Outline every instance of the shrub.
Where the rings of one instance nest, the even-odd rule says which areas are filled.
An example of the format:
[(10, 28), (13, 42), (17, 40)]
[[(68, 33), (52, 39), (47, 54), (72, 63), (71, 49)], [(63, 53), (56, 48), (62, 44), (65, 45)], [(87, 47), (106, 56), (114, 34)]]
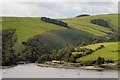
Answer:
[(92, 22), (91, 23), (102, 26), (106, 27), (110, 27), (109, 23), (107, 23), (109, 22), (102, 19), (94, 19), (90, 21)]
[(87, 55), (92, 53), (94, 51), (91, 49), (88, 50), (84, 53)]
[(105, 60), (104, 58), (100, 57), (98, 57), (96, 61), (96, 64), (99, 65), (104, 64)]

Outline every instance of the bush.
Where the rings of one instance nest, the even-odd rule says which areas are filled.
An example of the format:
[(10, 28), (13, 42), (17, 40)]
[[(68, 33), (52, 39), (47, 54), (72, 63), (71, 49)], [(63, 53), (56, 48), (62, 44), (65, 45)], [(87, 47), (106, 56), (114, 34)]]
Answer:
[(100, 65), (104, 64), (105, 60), (104, 58), (100, 57), (98, 57), (96, 61), (97, 66), (98, 65)]
[(94, 51), (91, 49), (88, 50), (84, 53), (87, 55), (92, 53)]
[(92, 22), (91, 23), (95, 24), (106, 27), (110, 27), (109, 23), (106, 21), (102, 19), (94, 19), (90, 21)]
[(75, 63), (76, 61), (76, 59), (74, 55), (71, 55), (70, 59), (69, 57), (69, 62)]
[(104, 48), (104, 45), (100, 45), (96, 50), (98, 50)]
[(37, 63), (44, 63), (46, 61), (51, 61), (51, 59), (50, 54), (42, 54), (42, 55), (38, 57)]
[(112, 60), (107, 60), (104, 62), (110, 63), (114, 63), (114, 61)]
[(9, 30), (3, 30), (2, 35), (2, 42), (3, 40), (2, 45), (2, 65), (5, 66), (9, 66), (15, 64), (16, 64), (17, 60), (17, 57), (15, 53), (15, 49), (13, 48), (15, 45), (17, 41), (16, 29), (15, 31), (15, 29), (11, 29)]

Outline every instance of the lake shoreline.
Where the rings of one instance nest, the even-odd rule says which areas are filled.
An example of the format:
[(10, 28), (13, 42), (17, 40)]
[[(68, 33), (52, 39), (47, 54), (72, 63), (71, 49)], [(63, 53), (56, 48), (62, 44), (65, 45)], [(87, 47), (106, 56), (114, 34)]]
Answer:
[(44, 67), (40, 67), (33, 63), (30, 63), (26, 64), (18, 65), (12, 68), (7, 69), (3, 69), (2, 73), (3, 73), (2, 77), (5, 78), (29, 78), (27, 77), (32, 78), (97, 78), (101, 77), (104, 78), (109, 78), (107, 77), (112, 78), (114, 77), (114, 78), (118, 77), (118, 71), (112, 70), (107, 70), (101, 71), (91, 70), (75, 69), (68, 69), (60, 68)]
[(77, 69), (90, 70), (96, 70), (100, 71), (107, 70), (119, 70), (117, 69), (109, 69), (96, 66), (78, 66), (80, 67), (68, 66), (58, 65), (54, 65), (44, 64), (40, 64), (36, 63), (36, 65), (42, 67), (46, 67), (57, 68), (70, 69)]
[[(109, 68), (104, 68), (96, 66), (76, 66), (78, 67), (74, 66), (68, 65), (70, 66), (63, 64), (53, 64), (55, 65), (48, 64), (42, 63), (44, 64), (40, 63), (32, 63), (40, 67), (44, 67), (53, 68), (57, 68), (70, 69), (76, 69), (89, 70), (96, 70), (100, 71), (107, 70), (118, 70), (118, 68), (112, 69), (114, 68), (110, 68), (108, 69)], [(5, 66), (1, 66), (0, 69), (6, 69), (10, 68), (15, 67), (18, 65), (23, 65), (25, 64), (17, 64), (17, 65)], [(28, 64), (33, 64), (31, 63), (25, 63)]]

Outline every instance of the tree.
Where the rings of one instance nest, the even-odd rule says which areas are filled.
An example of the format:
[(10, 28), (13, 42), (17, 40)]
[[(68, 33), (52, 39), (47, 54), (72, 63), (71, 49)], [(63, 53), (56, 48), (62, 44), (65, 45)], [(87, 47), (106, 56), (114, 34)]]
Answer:
[(13, 65), (14, 64), (15, 65), (17, 61), (17, 56), (16, 56), (14, 47), (17, 41), (17, 39), (16, 30), (14, 29), (10, 29), (8, 30), (3, 30), (2, 35), (2, 42), (3, 40), (2, 45), (2, 65), (5, 66)]
[(77, 16), (75, 17), (80, 17), (91, 16), (89, 14), (82, 14)]
[(75, 57), (76, 56), (72, 55), (71, 56), (69, 59), (70, 62), (75, 63), (76, 61)]
[(91, 49), (88, 50), (84, 53), (87, 55), (92, 53), (94, 51)]
[(49, 54), (41, 54), (43, 55), (39, 56), (37, 61), (38, 63), (42, 63), (46, 61), (51, 61), (51, 58)]
[(101, 19), (95, 19), (91, 20), (91, 23), (95, 24), (106, 27), (110, 27), (110, 23), (109, 25), (108, 21)]
[(96, 61), (97, 65), (99, 65), (104, 64), (105, 60), (104, 58), (100, 57), (98, 57)]

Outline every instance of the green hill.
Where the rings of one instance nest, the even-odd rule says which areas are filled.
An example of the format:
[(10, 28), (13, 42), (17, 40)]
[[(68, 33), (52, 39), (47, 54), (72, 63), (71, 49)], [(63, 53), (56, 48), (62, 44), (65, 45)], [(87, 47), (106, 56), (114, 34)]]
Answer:
[[(13, 46), (14, 45), (10, 43), (10, 48), (14, 49), (10, 51), (8, 49), (8, 53), (12, 53), (11, 51), (17, 55), (18, 57), (18, 61), (22, 61), (20, 60), (26, 61), (30, 61), (34, 62), (38, 60), (41, 56), (42, 54), (42, 58), (46, 58), (46, 55), (50, 57), (49, 53), (52, 53), (53, 50), (59, 49), (67, 47), (76, 47), (84, 45), (89, 45), (84, 47), (95, 49), (102, 44), (106, 47), (105, 48), (98, 50), (89, 55), (83, 56), (81, 56), (83, 57), (76, 60), (79, 62), (82, 60), (82, 61), (93, 60), (99, 57), (99, 56), (103, 57), (108, 60), (117, 60), (118, 52), (118, 48), (117, 44), (118, 38), (118, 15), (116, 14), (108, 14), (104, 15), (100, 15), (90, 16), (78, 17), (63, 19), (57, 19), (63, 21), (63, 23), (67, 23), (68, 27), (65, 27), (57, 25), (58, 24), (61, 22), (51, 19), (53, 23), (43, 21), (42, 22), (40, 17), (3, 17), (1, 21), (0, 19), (0, 23), (2, 23), (2, 30), (14, 29), (16, 37), (15, 35), (16, 41), (18, 38), (18, 44)], [(110, 27), (106, 27), (98, 25), (91, 23), (91, 20), (95, 20), (96, 19), (101, 19), (106, 21), (111, 25)], [(9, 39), (8, 40), (12, 41), (9, 36), (11, 34), (7, 34), (5, 38)], [(7, 54), (5, 57), (6, 61), (8, 58)], [(56, 24), (52, 24), (55, 22), (54, 21), (59, 23)], [(8, 46), (8, 44), (5, 44), (5, 46)], [(79, 52), (74, 52), (75, 54)], [(100, 43), (98, 44), (95, 43)]]
[[(26, 41), (30, 38), (34, 36), (39, 34), (43, 34), (48, 31), (48, 32), (52, 31), (51, 32), (54, 30), (58, 30), (56, 31), (60, 30), (59, 32), (63, 30), (63, 31), (67, 29), (67, 28), (62, 27), (57, 25), (52, 24), (41, 21), (39, 17), (3, 17), (2, 20), (2, 26), (3, 30), (9, 29), (12, 28), (16, 29), (18, 37), (18, 40), (20, 44), (22, 41)], [(70, 27), (75, 28), (73, 29), (79, 30), (92, 35), (95, 36), (104, 36), (108, 38), (108, 34), (113, 34), (114, 32), (110, 29), (112, 28), (109, 28), (101, 26), (95, 25), (91, 23), (90, 22), (91, 19), (95, 19), (98, 18), (108, 20), (113, 25), (113, 29), (114, 28), (118, 27), (118, 23), (117, 16), (119, 15), (98, 15), (96, 16), (91, 16), (83, 17), (79, 17), (73, 18), (63, 19), (63, 21), (68, 23)], [(64, 33), (63, 35), (65, 35)]]
[[(114, 60), (114, 61), (118, 60), (118, 49), (119, 51), (118, 46), (118, 42), (107, 42), (103, 43), (98, 43), (86, 46), (84, 46), (84, 48), (88, 48), (93, 50), (97, 49), (100, 45), (104, 45), (106, 47), (104, 48), (103, 48), (92, 53), (93, 54), (87, 55), (85, 56), (78, 59), (77, 58), (77, 62), (84, 61), (88, 61), (95, 60), (99, 57), (102, 57), (106, 59), (107, 60)], [(77, 52), (76, 51), (76, 53), (77, 53)], [(79, 52), (78, 51), (78, 53), (79, 53)]]
[(46, 23), (40, 20), (42, 19), (38, 17), (37, 18), (35, 17), (3, 17), (2, 20), (2, 29), (4, 30), (14, 28), (12, 29), (16, 29), (16, 31), (18, 38), (18, 42), (21, 43), (22, 41), (26, 41), (30, 38), (38, 34), (44, 33), (44, 32), (52, 30), (57, 30), (66, 29), (66, 28), (58, 26), (59, 25), (49, 24), (51, 23)]
[(79, 17), (64, 19), (63, 21), (68, 23), (71, 27), (81, 30), (82, 30), (96, 36), (107, 36), (109, 32), (110, 33), (114, 33), (111, 31), (111, 28), (101, 26), (90, 23), (90, 20), (95, 19), (102, 19), (107, 21), (111, 24), (113, 29), (117, 29), (118, 27), (118, 15), (114, 14), (110, 14), (108, 15), (107, 13), (106, 15), (102, 15), (92, 16)]

